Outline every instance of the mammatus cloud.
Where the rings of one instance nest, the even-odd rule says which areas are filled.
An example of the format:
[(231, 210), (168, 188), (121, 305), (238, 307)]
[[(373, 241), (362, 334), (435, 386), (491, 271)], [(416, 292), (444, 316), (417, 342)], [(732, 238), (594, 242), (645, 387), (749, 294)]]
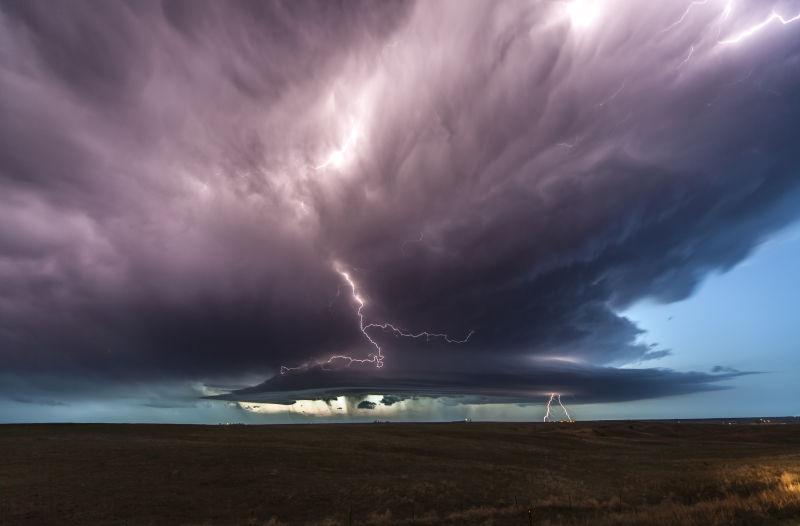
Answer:
[[(257, 388), (229, 396), (268, 399), (306, 391), (322, 396), (369, 391), (401, 397), (421, 394), (521, 400), (554, 390), (577, 393), (586, 400), (626, 400), (705, 390), (739, 373), (721, 369), (714, 374), (614, 368), (664, 356), (667, 351), (644, 343), (642, 331), (617, 311), (642, 297), (667, 302), (686, 298), (709, 271), (730, 269), (797, 213), (800, 104), (792, 95), (800, 86), (800, 25), (785, 24), (799, 8), (789, 2), (633, 2), (601, 0), (588, 7), (585, 2), (255, 3), (172, 2), (118, 3), (0, 1), (0, 366), (5, 372), (99, 378), (112, 382), (233, 378), (247, 373), (273, 377)], [(388, 322), (409, 332), (474, 333), (464, 345), (404, 339), (375, 327), (370, 334), (386, 349), (386, 367), (327, 371), (314, 367), (281, 377), (279, 367), (313, 363), (334, 354), (366, 356), (371, 350), (359, 328), (353, 300), (336, 264), (358, 283), (369, 322)], [(773, 12), (786, 13), (737, 41), (736, 36), (762, 23)]]

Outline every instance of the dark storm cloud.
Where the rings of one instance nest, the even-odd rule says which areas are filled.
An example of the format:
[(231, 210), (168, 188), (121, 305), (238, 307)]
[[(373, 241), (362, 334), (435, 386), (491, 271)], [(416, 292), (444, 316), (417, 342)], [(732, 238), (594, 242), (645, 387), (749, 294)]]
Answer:
[(396, 403), (404, 400), (404, 398), (402, 397), (391, 395), (384, 395), (381, 399), (380, 403), (386, 406), (390, 406)]
[(752, 373), (726, 372), (712, 375), (698, 372), (682, 373), (664, 369), (627, 369), (582, 365), (532, 364), (527, 367), (521, 365), (515, 368), (478, 370), (456, 374), (446, 371), (431, 373), (397, 374), (393, 372), (366, 374), (362, 371), (347, 370), (334, 372), (317, 369), (301, 377), (297, 375), (278, 375), (260, 385), (211, 398), (227, 400), (289, 404), (297, 400), (319, 400), (341, 395), (354, 396), (373, 394), (377, 392), (390, 392), (389, 403), (382, 399), (381, 404), (389, 406), (398, 401), (413, 397), (455, 398), (467, 403), (484, 403), (491, 402), (524, 403), (534, 400), (538, 401), (552, 392), (559, 392), (583, 403), (620, 402), (647, 398), (725, 389), (715, 383)]
[(710, 389), (737, 373), (707, 374), (612, 367), (665, 357), (619, 309), (647, 296), (666, 303), (687, 297), (708, 272), (731, 269), (773, 232), (797, 216), (800, 53), (796, 27), (782, 27), (737, 46), (717, 42), (789, 4), (742, 3), (728, 19), (714, 3), (698, 7), (678, 26), (688, 2), (606, 2), (598, 24), (580, 28), (571, 23), (564, 2), (448, 2), (426, 3), (197, 2), (127, 3), (3, 1), (0, 20), (0, 368), (18, 375), (69, 375), (106, 381), (191, 380), (275, 373), (280, 365), (298, 365), (344, 352), (363, 357), (372, 350), (359, 332), (352, 299), (334, 264), (347, 268), (365, 299), (367, 321), (388, 321), (410, 331), (445, 331), (457, 338), (475, 330), (467, 345), (405, 340), (374, 330), (387, 355), (385, 368), (335, 374), (313, 368), (267, 381), (261, 391), (341, 390), (494, 396), (516, 399), (545, 390), (579, 392), (587, 400), (624, 400)]

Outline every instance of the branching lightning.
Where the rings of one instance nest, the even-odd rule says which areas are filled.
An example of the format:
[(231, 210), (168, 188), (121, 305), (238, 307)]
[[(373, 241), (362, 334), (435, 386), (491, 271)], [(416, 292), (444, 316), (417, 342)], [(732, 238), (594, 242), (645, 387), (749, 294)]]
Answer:
[[(566, 11), (572, 21), (573, 25), (577, 27), (584, 27), (594, 24), (601, 15), (600, 2), (587, 0), (573, 0), (566, 3)], [(777, 22), (784, 26), (800, 21), (800, 13), (793, 16), (788, 17), (774, 11), (762, 21), (727, 38), (718, 41), (719, 44), (727, 45), (739, 43), (757, 34)], [(696, 8), (710, 4), (711, 0), (692, 0), (687, 6), (679, 18), (657, 33), (662, 34), (672, 31), (685, 22)], [(716, 0), (721, 3), (724, 1), (724, 5), (719, 16), (715, 17), (719, 22), (719, 33), (722, 29), (722, 22), (728, 20), (734, 9), (734, 0)]]
[[(800, 13), (794, 16), (787, 18), (780, 14), (773, 11), (768, 17), (761, 22), (738, 33), (728, 38), (718, 41), (719, 44), (727, 45), (739, 43), (755, 35), (775, 22), (779, 22), (783, 25), (787, 25), (800, 20)], [(669, 32), (684, 22), (695, 7), (708, 4), (710, 0), (695, 0), (690, 3), (682, 14), (680, 18), (658, 33)], [(721, 20), (727, 20), (730, 16), (733, 10), (734, 0), (727, 0), (721, 14)], [(681, 63), (682, 66), (686, 61)]]
[[(660, 35), (671, 31), (683, 23), (688, 17), (695, 6), (702, 6), (708, 4), (710, 0), (697, 0), (691, 2), (684, 11), (680, 18), (658, 33)], [(719, 18), (717, 39), (722, 32), (722, 23), (728, 19), (733, 10), (733, 0), (727, 0)], [(679, 67), (685, 64), (689, 59), (694, 51), (694, 46), (690, 49), (689, 57), (680, 64)]]
[(471, 329), (463, 339), (455, 339), (444, 333), (436, 333), (425, 331), (414, 333), (405, 331), (388, 322), (374, 323), (366, 323), (363, 311), (366, 304), (349, 272), (343, 269), (339, 263), (334, 263), (334, 269), (342, 278), (350, 288), (353, 301), (357, 306), (356, 311), (359, 321), (359, 328), (364, 337), (374, 349), (366, 358), (356, 358), (349, 355), (339, 354), (333, 355), (325, 360), (294, 367), (281, 366), (280, 373), (285, 374), (291, 371), (307, 369), (311, 365), (319, 365), (325, 368), (336, 363), (342, 362), (347, 368), (354, 363), (361, 364), (374, 364), (376, 368), (382, 368), (384, 364), (384, 355), (380, 345), (367, 331), (372, 328), (379, 328), (393, 333), (397, 336), (414, 339), (425, 338), (427, 342), (433, 339), (441, 339), (447, 343), (462, 344), (467, 342), (474, 333)]
[(543, 419), (543, 422), (552, 422), (552, 409), (551, 407), (554, 400), (557, 401), (564, 413), (568, 422), (574, 422), (565, 405), (562, 401), (559, 393), (551, 393), (549, 398), (546, 404), (546, 412)]
[(800, 13), (788, 19), (777, 13), (772, 12), (765, 20), (729, 38), (719, 41), (719, 43), (725, 45), (738, 43), (756, 34), (776, 21), (780, 22), (783, 25), (787, 25), (800, 20)]
[[(460, 344), (466, 343), (474, 333), (471, 329), (463, 339), (453, 338), (445, 333), (424, 331), (416, 332), (405, 331), (388, 322), (367, 320), (365, 314), (366, 302), (351, 274), (338, 263), (334, 263), (334, 270), (350, 290), (358, 320), (359, 329), (372, 351), (361, 359), (347, 354), (337, 354), (296, 367), (280, 367), (281, 375), (315, 366), (326, 368), (336, 366), (348, 367), (353, 364), (371, 364), (378, 368), (384, 367), (385, 357), (381, 344), (373, 337), (375, 328), (391, 333), (398, 337), (429, 340), (439, 339), (447, 343)], [(712, 42), (723, 45), (732, 45), (745, 41), (765, 30), (800, 22), (800, 13), (787, 17), (774, 11), (762, 21), (724, 39), (719, 38), (734, 10), (734, 0), (694, 0), (688, 2), (678, 18), (656, 34), (661, 34), (673, 31), (690, 19), (694, 13), (704, 6), (718, 14), (710, 16), (710, 25), (716, 32), (716, 38), (707, 38)], [(560, 11), (560, 17), (566, 13), (575, 30), (586, 30), (597, 24), (608, 11), (600, 0), (570, 0), (563, 2), (565, 9)], [(338, 148), (331, 151), (322, 163), (315, 166), (316, 171), (331, 168), (342, 168), (352, 159), (362, 137), (362, 122), (351, 121), (351, 126)], [(557, 401), (568, 422), (574, 421), (558, 393), (551, 393), (546, 403), (545, 422), (551, 422), (553, 417), (553, 402)], [(695, 41), (676, 65), (679, 70), (703, 52), (702, 41)], [(618, 88), (594, 106), (600, 108), (613, 102), (628, 89), (626, 78)], [(407, 244), (423, 242), (423, 233), (418, 239), (405, 240), (399, 248), (405, 255)], [(577, 143), (560, 142), (557, 146), (572, 149)]]

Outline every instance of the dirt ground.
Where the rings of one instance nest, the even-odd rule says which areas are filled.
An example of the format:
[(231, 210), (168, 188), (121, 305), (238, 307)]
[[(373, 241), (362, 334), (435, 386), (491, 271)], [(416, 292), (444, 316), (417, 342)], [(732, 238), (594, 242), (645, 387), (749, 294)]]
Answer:
[(800, 525), (800, 424), (616, 422), (564, 424), (495, 423), (381, 424), (264, 426), (96, 425), (0, 425), (0, 525), (40, 525), (167, 524), (215, 525), (340, 524), (516, 524), (791, 524)]

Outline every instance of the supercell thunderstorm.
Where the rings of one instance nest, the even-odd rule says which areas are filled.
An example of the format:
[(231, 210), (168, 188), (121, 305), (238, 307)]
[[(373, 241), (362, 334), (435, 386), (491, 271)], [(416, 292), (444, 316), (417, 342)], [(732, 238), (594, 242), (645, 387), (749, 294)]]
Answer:
[(582, 402), (631, 400), (717, 389), (738, 373), (679, 372), (656, 367), (668, 352), (618, 312), (644, 297), (667, 303), (688, 297), (707, 274), (732, 268), (771, 234), (797, 217), (799, 139), (791, 125), (800, 115), (800, 3), (793, 1), (528, 0), (516, 2), (255, 3), (171, 2), (50, 4), (12, 1), (0, 3), (0, 287), (0, 369), (8, 376), (103, 378), (111, 382), (200, 381), (256, 375), (266, 382), (228, 395), (227, 399), (261, 401), (383, 393), (400, 397), (451, 396), (473, 401), (547, 401), (547, 408), (567, 394)]

